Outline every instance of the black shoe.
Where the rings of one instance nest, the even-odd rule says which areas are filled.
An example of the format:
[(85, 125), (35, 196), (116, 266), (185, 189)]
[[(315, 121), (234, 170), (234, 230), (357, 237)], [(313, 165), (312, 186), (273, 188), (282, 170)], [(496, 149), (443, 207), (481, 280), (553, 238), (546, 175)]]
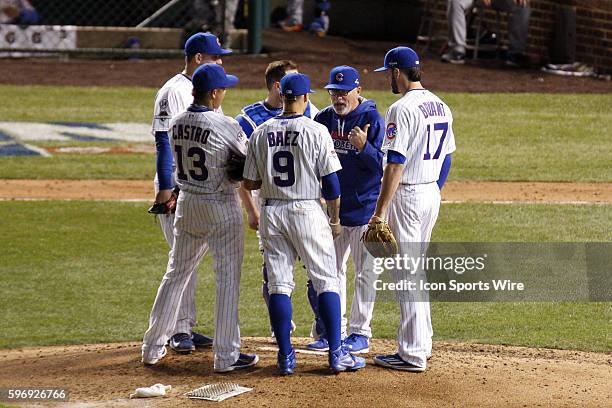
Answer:
[(453, 64), (465, 64), (465, 53), (462, 53), (452, 50), (441, 56), (441, 61)]
[(256, 365), (260, 358), (256, 355), (252, 355), (240, 353), (237, 361), (233, 364), (228, 367), (224, 368), (214, 368), (214, 371), (218, 373), (223, 373), (246, 368)]
[(176, 352), (180, 354), (188, 354), (195, 350), (195, 346), (192, 340), (190, 335), (186, 333), (177, 333), (170, 338), (168, 342), (169, 347)]
[(526, 55), (521, 53), (515, 54), (508, 54), (508, 55), (505, 61), (505, 65), (510, 67), (517, 68), (528, 68), (531, 66), (531, 62), (530, 58)]
[(191, 339), (194, 344), (195, 347), (204, 348), (209, 348), (213, 346), (213, 340), (212, 338), (196, 332), (192, 332), (191, 335)]

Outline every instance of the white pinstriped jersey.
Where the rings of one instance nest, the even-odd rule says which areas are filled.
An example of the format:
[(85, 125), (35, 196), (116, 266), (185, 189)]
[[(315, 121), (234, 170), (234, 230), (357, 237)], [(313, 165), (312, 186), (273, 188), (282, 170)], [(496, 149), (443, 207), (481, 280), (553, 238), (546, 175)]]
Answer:
[(300, 115), (289, 117), (275, 117), (258, 126), (250, 138), (244, 173), (246, 179), (257, 181), (262, 179), (262, 185), (259, 196), (263, 199), (300, 200), (319, 199), (321, 195), (320, 178), (342, 169), (334, 148), (333, 140), (326, 127), (306, 117)]
[[(170, 130), (170, 121), (177, 115), (185, 111), (193, 102), (193, 97), (192, 93), (193, 87), (191, 79), (182, 72), (169, 79), (157, 93), (155, 101), (153, 122), (152, 123), (151, 134), (155, 136), (155, 132), (163, 132)], [(220, 107), (214, 111), (218, 113), (224, 113)]]
[(422, 184), (434, 182), (438, 180), (442, 164), (446, 155), (455, 151), (455, 142), (452, 128), (453, 118), (449, 107), (440, 99), (428, 90), (422, 89), (415, 89), (408, 92), (401, 98), (390, 106), (385, 116), (386, 130), (385, 138), (382, 147), (383, 151), (393, 150), (405, 156), (406, 162), (401, 181), (402, 184)]
[(226, 173), (227, 163), (231, 152), (245, 156), (247, 151), (247, 139), (238, 122), (234, 119), (217, 113), (204, 107), (192, 106), (185, 112), (179, 115), (171, 121), (170, 138), (172, 145), (174, 160), (176, 167), (177, 183), (181, 190), (197, 194), (223, 192), (237, 187), (237, 184), (230, 181)]
[(168, 131), (170, 128), (170, 121), (177, 115), (185, 111), (190, 106), (193, 101), (192, 91), (193, 87), (191, 79), (183, 74), (178, 74), (168, 80), (157, 93), (154, 108), (154, 116), (152, 124), (151, 133)]

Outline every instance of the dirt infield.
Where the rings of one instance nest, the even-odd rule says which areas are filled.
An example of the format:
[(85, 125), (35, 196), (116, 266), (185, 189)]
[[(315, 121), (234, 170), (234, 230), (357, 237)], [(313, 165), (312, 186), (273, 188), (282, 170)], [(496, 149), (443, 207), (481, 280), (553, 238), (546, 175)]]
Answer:
[[(353, 40), (336, 37), (317, 38), (306, 33), (285, 33), (277, 29), (269, 29), (264, 34), (264, 46), (266, 54), (257, 56), (245, 55), (230, 56), (224, 59), (226, 69), (240, 78), (239, 88), (261, 88), (265, 86), (263, 75), (267, 63), (279, 59), (292, 59), (298, 63), (301, 71), (311, 76), (314, 86), (318, 88), (325, 85), (330, 68), (339, 65), (352, 65), (362, 72), (362, 84), (366, 91), (370, 89), (389, 90), (385, 74), (372, 73), (373, 69), (382, 65), (384, 55), (387, 50), (400, 44), (396, 42)], [(70, 85), (81, 86), (132, 86), (159, 87), (182, 68), (183, 60), (118, 60), (114, 61), (73, 59), (67, 62), (52, 59), (0, 59), (0, 71), (8, 73), (0, 77), (0, 84)], [(423, 70), (423, 85), (434, 91), (471, 92), (594, 93), (612, 93), (612, 81), (604, 81), (588, 78), (561, 77), (543, 73), (536, 67), (530, 70), (506, 68), (498, 61), (471, 61), (464, 66), (440, 63), (437, 53), (421, 52)]]
[[(295, 375), (281, 378), (275, 374), (275, 354), (266, 338), (243, 338), (243, 351), (260, 354), (261, 360), (257, 367), (247, 371), (221, 375), (212, 373), (212, 351), (197, 351), (187, 357), (171, 353), (155, 366), (145, 368), (140, 361), (139, 343), (48, 347), (0, 351), (0, 387), (61, 387), (70, 390), (70, 402), (65, 406), (82, 407), (110, 406), (143, 407), (204, 406), (208, 402), (187, 400), (182, 394), (205, 384), (229, 381), (254, 389), (253, 391), (231, 399), (221, 406), (260, 407), (297, 407), (419, 406), (438, 407), (451, 406), (532, 407), (539, 406), (600, 407), (609, 403), (612, 393), (609, 386), (612, 382), (612, 357), (607, 354), (500, 346), (434, 343), (434, 353), (427, 372), (420, 374), (393, 371), (374, 366), (371, 357), (376, 354), (393, 352), (395, 346), (393, 340), (373, 340), (367, 368), (359, 372), (335, 376), (329, 373), (325, 356), (298, 353), (298, 367)], [(128, 397), (136, 388), (156, 383), (170, 384), (173, 388), (166, 397), (131, 401)], [(305, 345), (308, 339), (297, 339), (294, 343)]]
[[(449, 181), (443, 191), (443, 200), (455, 202), (510, 202), (575, 203), (612, 203), (612, 183), (569, 183), (527, 182)], [(150, 200), (153, 196), (153, 185), (151, 181), (129, 180), (3, 180), (0, 184), (0, 199), (8, 200), (15, 199), (22, 200), (26, 199), (116, 200)]]

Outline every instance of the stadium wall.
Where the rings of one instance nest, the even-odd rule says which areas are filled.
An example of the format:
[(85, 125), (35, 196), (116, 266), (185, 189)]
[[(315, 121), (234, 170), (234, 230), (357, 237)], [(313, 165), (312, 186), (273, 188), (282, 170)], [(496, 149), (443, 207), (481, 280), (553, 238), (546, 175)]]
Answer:
[[(592, 65), (600, 72), (608, 74), (612, 73), (612, 1), (608, 0), (531, 0), (532, 13), (530, 22), (528, 54), (535, 60), (543, 64), (550, 62), (550, 50), (553, 40), (556, 16), (556, 11), (559, 6), (570, 6), (575, 10), (576, 18), (576, 47), (575, 60)], [(447, 0), (439, 0), (434, 15), (436, 26), (436, 31), (445, 33), (447, 29), (446, 12)], [(489, 12), (484, 16), (490, 27), (495, 27), (495, 13)], [(506, 25), (505, 21), (502, 25), (502, 38), (507, 38)], [(422, 8), (426, 0), (419, 0)]]

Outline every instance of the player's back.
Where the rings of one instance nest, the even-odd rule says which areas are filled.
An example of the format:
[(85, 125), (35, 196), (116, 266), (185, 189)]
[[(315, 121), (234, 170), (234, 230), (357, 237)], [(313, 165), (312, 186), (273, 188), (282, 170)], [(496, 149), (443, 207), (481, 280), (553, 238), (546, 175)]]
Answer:
[(234, 119), (217, 113), (207, 108), (192, 105), (187, 111), (177, 116), (171, 123), (171, 139), (177, 172), (177, 182), (181, 190), (199, 194), (227, 192), (235, 188), (236, 184), (230, 182), (226, 173), (226, 168), (231, 152), (246, 155), (246, 137), (238, 124)]
[(152, 126), (152, 134), (158, 131), (166, 131), (169, 129), (170, 121), (173, 117), (185, 111), (193, 101), (192, 90), (192, 81), (185, 74), (177, 74), (168, 80), (158, 91), (156, 95), (154, 110), (154, 116)]
[(455, 144), (452, 126), (453, 118), (449, 107), (438, 97), (430, 91), (423, 89), (415, 89), (408, 92), (401, 98), (389, 107), (386, 119), (386, 135), (382, 150), (395, 150), (404, 155), (406, 160), (402, 183), (411, 184), (419, 184), (437, 181), (445, 155), (455, 150)]
[(338, 161), (333, 148), (333, 140), (324, 126), (303, 115), (287, 117), (276, 117), (269, 120), (257, 128), (251, 138), (252, 148), (255, 154), (255, 163), (263, 184), (259, 195), (263, 198), (291, 200), (300, 199), (319, 199), (321, 195), (320, 178), (336, 170), (329, 163), (331, 159), (326, 156), (333, 155), (333, 160)]

